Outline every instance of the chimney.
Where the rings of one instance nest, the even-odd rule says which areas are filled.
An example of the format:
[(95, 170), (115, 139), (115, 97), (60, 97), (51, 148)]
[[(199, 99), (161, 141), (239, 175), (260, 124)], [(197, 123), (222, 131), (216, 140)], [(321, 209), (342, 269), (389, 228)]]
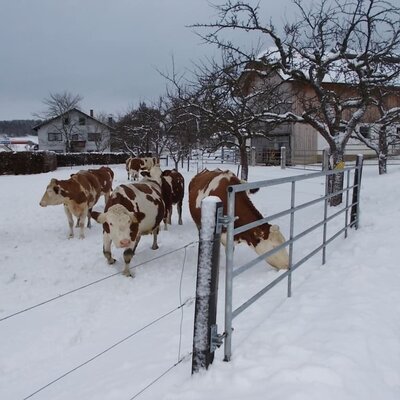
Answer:
[(90, 117), (94, 118), (92, 117), (94, 117), (93, 110), (94, 109), (90, 109)]
[(114, 117), (110, 116), (108, 118), (108, 125), (111, 125), (109, 126), (113, 125), (113, 118)]

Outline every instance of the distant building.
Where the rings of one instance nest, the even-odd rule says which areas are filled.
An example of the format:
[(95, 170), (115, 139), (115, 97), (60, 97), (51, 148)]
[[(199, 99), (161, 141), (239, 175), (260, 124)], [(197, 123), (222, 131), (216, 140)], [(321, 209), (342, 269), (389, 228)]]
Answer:
[[(295, 163), (307, 164), (321, 161), (323, 149), (328, 147), (327, 141), (310, 124), (292, 123), (285, 123), (267, 132), (269, 137), (254, 137), (248, 143), (255, 151), (256, 163), (274, 163), (279, 162), (281, 147), (285, 147), (288, 162)], [(293, 112), (300, 116), (304, 108), (302, 102), (305, 98), (312, 99), (315, 95), (313, 89), (305, 83), (296, 82), (288, 78), (279, 70), (267, 73), (268, 79), (259, 71), (268, 71), (268, 66), (258, 61), (251, 62), (241, 78), (244, 91), (249, 92), (263, 83), (263, 78), (275, 83), (279, 82), (286, 97), (286, 104), (281, 107), (286, 107), (283, 112)], [(366, 138), (370, 137), (371, 132), (374, 122), (378, 117), (377, 108), (369, 106), (362, 120), (356, 129)], [(350, 138), (345, 149), (345, 158), (354, 158), (357, 153), (372, 157), (376, 154), (365, 145), (354, 138)], [(328, 88), (333, 92), (345, 98), (350, 98), (354, 93), (353, 87), (345, 83), (339, 82), (324, 81), (322, 85)], [(390, 107), (400, 107), (400, 88), (388, 96), (387, 102)], [(399, 154), (400, 147), (397, 143), (389, 148), (389, 154)], [(395, 122), (388, 129), (394, 132), (400, 133), (400, 123)]]
[(110, 125), (100, 121), (93, 116), (93, 110), (91, 110), (89, 115), (76, 108), (71, 109), (71, 110), (51, 119), (45, 121), (37, 125), (33, 128), (38, 134), (38, 138), (39, 150), (44, 150), (53, 151), (61, 153), (70, 152), (99, 152), (110, 151), (110, 138), (112, 129)]

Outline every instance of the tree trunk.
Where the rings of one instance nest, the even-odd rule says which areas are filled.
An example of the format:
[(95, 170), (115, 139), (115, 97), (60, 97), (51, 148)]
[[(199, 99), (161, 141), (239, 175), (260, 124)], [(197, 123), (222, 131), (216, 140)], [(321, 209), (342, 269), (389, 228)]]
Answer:
[(380, 153), (379, 156), (378, 161), (379, 175), (386, 174), (387, 172), (387, 154), (384, 154)]
[(244, 142), (239, 144), (240, 146), (240, 154), (241, 172), (241, 176), (240, 178), (247, 181), (248, 179), (248, 158), (245, 140)]
[(387, 163), (388, 153), (387, 136), (385, 127), (382, 127), (379, 133), (379, 149), (378, 162), (379, 174), (386, 174), (387, 172)]
[[(343, 172), (338, 174), (333, 174), (328, 177), (328, 194), (332, 194), (339, 191), (343, 189), (344, 180), (344, 176)], [(342, 169), (344, 166), (344, 150), (340, 149), (331, 150), (329, 169), (331, 170), (338, 169)], [(330, 206), (336, 206), (342, 203), (342, 193), (335, 195), (329, 199)]]

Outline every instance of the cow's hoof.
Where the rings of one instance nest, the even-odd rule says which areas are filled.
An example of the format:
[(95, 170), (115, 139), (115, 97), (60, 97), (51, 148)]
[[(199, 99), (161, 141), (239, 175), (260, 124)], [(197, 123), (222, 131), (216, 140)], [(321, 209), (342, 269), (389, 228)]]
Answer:
[(129, 270), (124, 270), (123, 273), (124, 276), (134, 278), (135, 275), (133, 271), (131, 271), (128, 269)]
[(157, 250), (159, 247), (157, 244), (156, 246), (152, 246), (151, 249), (153, 250)]
[(74, 235), (72, 234), (71, 233), (68, 237), (68, 239), (70, 239), (74, 238)]
[(115, 263), (116, 261), (116, 259), (112, 258), (110, 259), (108, 259), (108, 264), (111, 265)]
[(80, 235), (79, 238), (80, 239), (84, 239), (86, 237), (84, 235)]

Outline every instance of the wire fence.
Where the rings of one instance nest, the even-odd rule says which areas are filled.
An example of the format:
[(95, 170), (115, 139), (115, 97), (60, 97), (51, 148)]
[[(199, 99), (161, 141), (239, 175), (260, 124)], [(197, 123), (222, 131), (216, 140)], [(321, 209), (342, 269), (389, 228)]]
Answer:
[[(129, 268), (132, 269), (137, 268), (145, 264), (151, 263), (162, 258), (174, 253), (184, 251), (180, 274), (179, 283), (179, 304), (173, 308), (156, 317), (151, 321), (95, 354), (86, 360), (58, 376), (24, 397), (23, 400), (31, 399), (41, 392), (75, 372), (88, 365), (107, 353), (115, 349), (120, 345), (135, 337), (135, 336), (180, 310), (181, 313), (179, 325), (179, 341), (177, 351), (177, 360), (159, 375), (155, 377), (146, 385), (138, 390), (129, 400), (135, 399), (153, 386), (163, 377), (184, 361), (190, 358), (191, 352), (182, 356), (182, 347), (183, 325), (184, 308), (189, 307), (194, 303), (195, 297), (190, 297), (183, 299), (182, 289), (183, 277), (187, 260), (187, 249), (199, 243), (197, 240), (153, 258), (142, 262)], [(62, 298), (114, 277), (123, 274), (121, 271), (96, 280), (76, 288), (64, 293), (28, 307), (8, 315), (0, 319), (0, 323), (21, 314), (27, 313), (34, 309)]]

